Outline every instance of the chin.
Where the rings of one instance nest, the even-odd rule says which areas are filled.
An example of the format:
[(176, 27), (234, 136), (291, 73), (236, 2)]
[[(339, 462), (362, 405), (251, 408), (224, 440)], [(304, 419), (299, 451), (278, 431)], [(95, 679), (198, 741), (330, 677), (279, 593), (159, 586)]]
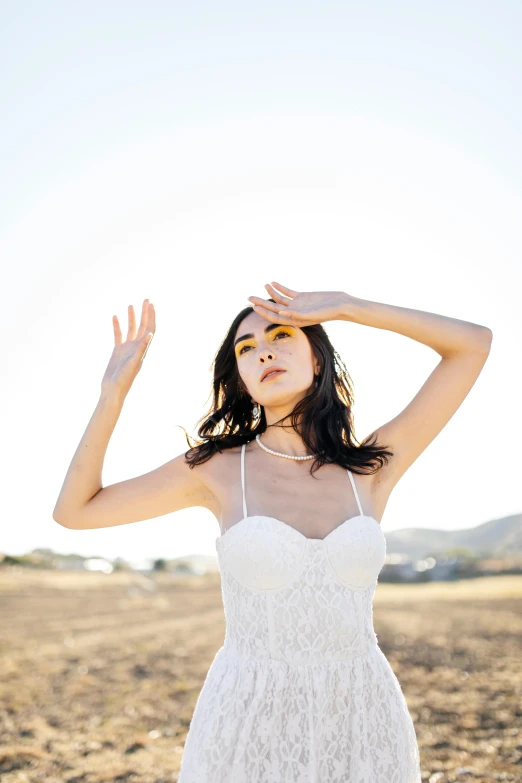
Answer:
[(274, 394), (267, 397), (264, 403), (261, 399), (260, 404), (264, 407), (274, 407), (284, 405), (295, 405), (300, 400), (304, 398), (308, 393), (306, 390), (301, 390), (290, 389), (286, 390), (278, 390)]

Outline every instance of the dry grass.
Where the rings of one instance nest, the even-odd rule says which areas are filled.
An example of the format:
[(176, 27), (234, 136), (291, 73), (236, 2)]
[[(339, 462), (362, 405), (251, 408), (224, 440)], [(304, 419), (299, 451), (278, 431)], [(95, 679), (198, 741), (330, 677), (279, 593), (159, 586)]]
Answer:
[[(218, 574), (186, 580), (158, 574), (154, 581), (136, 575), (26, 571), (0, 571), (2, 681), (0, 687), (0, 774), (3, 782), (88, 783), (114, 782), (163, 783), (176, 780), (194, 704), (213, 656), (224, 640), (224, 623)], [(374, 604), (374, 623), (379, 642), (401, 683), (418, 733), (424, 780), (439, 783), (454, 781), (522, 781), (522, 675), (521, 658), (522, 620), (522, 577), (490, 577), (459, 582), (418, 585), (379, 584)]]

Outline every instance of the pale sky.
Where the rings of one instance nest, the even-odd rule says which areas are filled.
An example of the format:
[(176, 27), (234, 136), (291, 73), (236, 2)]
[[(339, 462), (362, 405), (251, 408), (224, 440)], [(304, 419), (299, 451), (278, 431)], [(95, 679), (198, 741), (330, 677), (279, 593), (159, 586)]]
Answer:
[[(35, 547), (129, 559), (214, 552), (219, 523), (208, 510), (197, 508), (146, 521), (100, 530), (70, 531), (54, 522), (52, 513), (64, 476), (97, 402), (102, 377), (113, 347), (112, 316), (117, 314), (125, 334), (128, 303), (139, 313), (146, 296), (156, 305), (157, 332), (116, 427), (104, 464), (103, 485), (146, 473), (188, 449), (180, 424), (192, 434), (210, 396), (212, 359), (230, 323), (250, 295), (267, 296), (263, 284), (274, 279), (297, 290), (341, 290), (364, 299), (428, 311), (487, 325), (493, 330), (493, 347), (483, 372), (455, 416), (395, 487), (382, 520), (383, 532), (405, 527), (466, 528), (522, 510), (519, 445), (522, 435), (520, 408), (522, 158), (520, 101), (514, 99), (521, 82), (521, 5), (515, 2), (418, 4), (410, 2), (224, 3), (18, 3), (1, 9), (1, 97), (3, 109), (0, 230), (5, 338), (2, 384), (3, 521), (0, 551), (18, 555)], [(440, 359), (431, 348), (389, 331), (338, 321), (324, 325), (354, 381), (356, 434), (359, 440), (399, 413), (411, 400)]]

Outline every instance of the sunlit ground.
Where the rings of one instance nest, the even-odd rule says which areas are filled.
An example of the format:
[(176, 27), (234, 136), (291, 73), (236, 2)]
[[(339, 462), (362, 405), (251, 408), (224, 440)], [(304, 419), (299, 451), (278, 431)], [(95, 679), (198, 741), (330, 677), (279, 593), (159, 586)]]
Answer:
[[(152, 580), (138, 575), (25, 571), (0, 571), (0, 601), (2, 605), (0, 711), (0, 771), (2, 782), (41, 781), (48, 783), (96, 783), (100, 781), (135, 781), (141, 783), (176, 781), (191, 715), (206, 672), (224, 637), (224, 620), (218, 574), (184, 580), (163, 573)], [(415, 585), (378, 584), (374, 605), (374, 625), (380, 645), (400, 681), (414, 721), (420, 746), (423, 780), (439, 783), (454, 781), (522, 781), (522, 576), (506, 576), (456, 582)]]

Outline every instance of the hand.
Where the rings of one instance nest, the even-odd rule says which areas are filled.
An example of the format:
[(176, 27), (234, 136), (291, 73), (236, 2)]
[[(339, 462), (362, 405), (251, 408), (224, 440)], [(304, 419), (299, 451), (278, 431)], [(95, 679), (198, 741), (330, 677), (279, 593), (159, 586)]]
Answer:
[(347, 305), (356, 302), (356, 298), (340, 291), (328, 292), (298, 292), (273, 281), (273, 284), (266, 284), (265, 287), (275, 303), (253, 296), (247, 298), (253, 305), (255, 312), (272, 322), (293, 325), (300, 327), (321, 323), (326, 321), (339, 319)]
[(133, 305), (128, 306), (128, 330), (126, 340), (122, 343), (122, 334), (117, 316), (113, 316), (113, 324), (115, 343), (114, 349), (102, 381), (102, 390), (115, 388), (125, 396), (129, 390), (139, 370), (156, 329), (154, 305), (146, 298), (143, 303), (140, 326), (137, 332)]

